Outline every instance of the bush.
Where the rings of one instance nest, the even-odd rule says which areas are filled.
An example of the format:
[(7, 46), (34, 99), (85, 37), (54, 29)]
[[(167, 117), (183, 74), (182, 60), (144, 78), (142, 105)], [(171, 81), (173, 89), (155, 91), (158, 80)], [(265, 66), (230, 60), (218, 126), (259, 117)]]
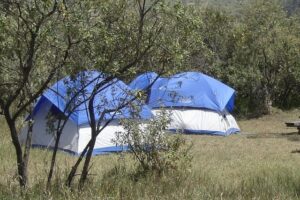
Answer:
[(124, 127), (125, 131), (117, 133), (117, 138), (115, 142), (119, 145), (128, 145), (130, 150), (133, 154), (138, 166), (140, 172), (149, 172), (149, 171), (161, 173), (170, 170), (187, 169), (191, 164), (191, 156), (189, 152), (191, 145), (187, 145), (186, 141), (181, 134), (176, 134), (168, 133), (166, 129), (170, 121), (169, 114), (165, 111), (163, 111), (154, 118), (156, 119), (152, 119), (147, 123), (140, 123), (136, 121), (128, 120), (123, 120), (122, 123)]

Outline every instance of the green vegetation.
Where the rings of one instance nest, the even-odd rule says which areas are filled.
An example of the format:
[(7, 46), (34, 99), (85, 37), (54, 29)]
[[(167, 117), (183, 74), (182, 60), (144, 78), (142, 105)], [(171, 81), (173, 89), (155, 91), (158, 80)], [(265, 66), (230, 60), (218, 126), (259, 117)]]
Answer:
[[(16, 154), (16, 164), (20, 186), (27, 187), (27, 165), (30, 153), (30, 127), (24, 151), (22, 148), (18, 136), (18, 120), (23, 121), (25, 113), (31, 113), (31, 108), (35, 101), (50, 84), (65, 75), (72, 75), (83, 70), (97, 70), (107, 75), (103, 81), (97, 83), (86, 102), (89, 108), (89, 119), (92, 130), (92, 137), (78, 161), (70, 171), (67, 185), (71, 185), (79, 163), (84, 159), (84, 164), (80, 181), (83, 186), (87, 176), (93, 148), (95, 144), (95, 139), (102, 129), (100, 128), (102, 117), (96, 120), (94, 116), (94, 108), (100, 108), (97, 112), (104, 116), (106, 112), (110, 113), (119, 111), (108, 109), (101, 105), (94, 105), (95, 96), (106, 88), (109, 83), (116, 78), (123, 79), (128, 79), (140, 72), (154, 70), (160, 73), (171, 73), (181, 67), (183, 62), (188, 58), (193, 47), (202, 48), (201, 40), (197, 38), (202, 36), (195, 33), (199, 21), (194, 19), (181, 4), (165, 4), (162, 0), (148, 1), (123, 1), (119, 0), (93, 1), (86, 0), (73, 2), (57, 0), (33, 1), (6, 0), (0, 2), (0, 55), (1, 59), (0, 78), (0, 90), (2, 94), (0, 98), (0, 109), (5, 118)], [(56, 162), (54, 152), (52, 164)], [(59, 131), (57, 131), (57, 142), (59, 141)], [(50, 183), (52, 175), (50, 171), (49, 178)], [(88, 155), (83, 159), (84, 152)]]
[[(97, 156), (93, 158), (90, 176), (86, 189), (80, 193), (72, 191), (64, 186), (63, 181), (69, 168), (76, 158), (62, 152), (58, 152), (58, 162), (55, 168), (54, 183), (50, 191), (45, 192), (46, 175), (51, 157), (51, 151), (39, 149), (33, 149), (29, 167), (29, 187), (23, 197), (20, 193), (15, 169), (11, 167), (15, 156), (11, 147), (9, 138), (6, 134), (2, 136), (0, 148), (1, 157), (0, 198), (7, 199), (106, 199), (222, 199), (298, 199), (300, 190), (300, 178), (299, 169), (300, 161), (298, 153), (291, 153), (299, 148), (300, 136), (296, 133), (296, 129), (287, 129), (283, 122), (287, 120), (292, 120), (300, 115), (300, 110), (286, 112), (275, 110), (272, 115), (250, 120), (238, 121), (243, 131), (241, 134), (223, 137), (188, 135), (186, 139), (194, 143), (191, 150), (193, 158), (191, 166), (180, 172), (165, 173), (158, 177), (150, 173), (143, 176), (136, 175), (136, 166), (133, 158), (129, 155), (119, 157), (118, 155)], [(7, 129), (2, 120), (1, 130), (5, 133)]]
[(189, 145), (186, 145), (186, 140), (179, 134), (166, 133), (167, 126), (170, 122), (170, 118), (167, 112), (162, 111), (153, 119), (149, 120), (149, 122), (141, 127), (140, 122), (131, 120), (122, 120), (121, 123), (126, 131), (123, 133), (118, 133), (117, 136), (116, 143), (121, 145), (124, 144), (128, 144), (130, 148), (132, 154), (138, 164), (137, 172), (143, 175), (149, 172), (153, 173), (157, 173), (159, 175), (174, 170), (178, 171), (183, 172), (190, 166), (191, 162), (190, 150)]
[(298, 13), (293, 15), (289, 15), (282, 5), (273, 1), (268, 1), (254, 0), (256, 1), (246, 1), (240, 9), (240, 13), (234, 15), (221, 9), (211, 8), (206, 8), (202, 10), (201, 14), (203, 22), (201, 29), (202, 38), (205, 45), (210, 53), (206, 57), (196, 53), (194, 57), (194, 69), (202, 71), (217, 77), (226, 82), (237, 90), (238, 114), (250, 116), (257, 116), (270, 113), (270, 108), (273, 106), (284, 108), (288, 108), (299, 106), (299, 72), (300, 68), (298, 55), (300, 50), (299, 31), (299, 25), (300, 23)]
[[(290, 153), (298, 148), (299, 136), (284, 127), (283, 120), (294, 119), (299, 116), (299, 111), (281, 112), (273, 108), (292, 109), (300, 106), (300, 27), (299, 0), (252, 0), (244, 1), (236, 0), (186, 1), (140, 0), (134, 1), (112, 0), (88, 0), (76, 1), (54, 0), (35, 1), (31, 0), (1, 0), (0, 6), (0, 113), (4, 116), (1, 122), (0, 161), (0, 199), (110, 199), (287, 199), (297, 199), (300, 193), (299, 155)], [(111, 79), (118, 78), (128, 82), (136, 75), (150, 70), (162, 75), (167, 75), (182, 71), (200, 71), (213, 76), (230, 85), (237, 90), (237, 106), (235, 112), (242, 117), (262, 117), (257, 119), (240, 121), (243, 134), (231, 136), (226, 138), (202, 136), (183, 136), (194, 143), (192, 150), (193, 162), (181, 170), (165, 170), (158, 175), (151, 170), (141, 173), (137, 171), (136, 163), (132, 155), (113, 155), (90, 158), (95, 139), (100, 132), (101, 121), (93, 119), (94, 106), (94, 98)], [(35, 100), (50, 84), (66, 75), (72, 75), (83, 70), (97, 70), (107, 74), (106, 80), (96, 85), (88, 101), (93, 138), (86, 147), (87, 156), (78, 158), (59, 152), (57, 156), (48, 151), (35, 149), (30, 153), (30, 136), (24, 149), (18, 139), (18, 132), (26, 113), (31, 113)], [(49, 176), (47, 189), (45, 183), (51, 161), (54, 168), (53, 175)], [(155, 151), (151, 158), (159, 163), (161, 152)], [(69, 184), (65, 184), (67, 177), (71, 177)], [(77, 191), (78, 182), (82, 183)], [(77, 159), (78, 165), (73, 166)]]

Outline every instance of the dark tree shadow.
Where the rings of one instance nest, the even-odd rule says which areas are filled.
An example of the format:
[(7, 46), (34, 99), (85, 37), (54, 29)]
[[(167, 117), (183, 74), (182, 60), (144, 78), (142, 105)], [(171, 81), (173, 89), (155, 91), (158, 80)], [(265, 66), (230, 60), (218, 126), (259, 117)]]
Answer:
[(246, 138), (251, 139), (259, 139), (276, 138), (281, 139), (285, 138), (290, 141), (300, 141), (300, 134), (297, 133), (299, 132), (291, 132), (289, 133), (254, 133), (248, 134), (247, 133)]
[(298, 149), (291, 151), (291, 153), (300, 153), (300, 150)]
[[(282, 139), (284, 138), (288, 140), (289, 141), (296, 142), (300, 141), (300, 134), (297, 132), (291, 132), (289, 133), (256, 133), (249, 133), (245, 134), (247, 139), (262, 139), (275, 138)], [(297, 150), (292, 150), (291, 153), (300, 153), (300, 149), (295, 149)]]

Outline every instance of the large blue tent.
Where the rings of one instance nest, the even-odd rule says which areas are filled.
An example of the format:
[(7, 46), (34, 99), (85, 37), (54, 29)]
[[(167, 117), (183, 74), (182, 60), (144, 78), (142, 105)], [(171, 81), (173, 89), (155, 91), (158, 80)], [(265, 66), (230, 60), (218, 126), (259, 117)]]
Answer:
[[(143, 121), (152, 117), (151, 109), (137, 100), (132, 94), (131, 88), (121, 81), (115, 78), (110, 78), (105, 74), (95, 71), (87, 71), (78, 73), (75, 77), (68, 76), (58, 81), (42, 94), (34, 108), (33, 115), (28, 117), (34, 120), (32, 140), (32, 145), (42, 147), (53, 148), (55, 141), (55, 135), (48, 132), (48, 118), (49, 114), (62, 114), (69, 117), (59, 143), (59, 149), (76, 154), (80, 154), (91, 137), (91, 128), (89, 122), (90, 119), (88, 109), (88, 105), (90, 100), (91, 94), (96, 93), (94, 100), (94, 111), (96, 120), (102, 119), (102, 113), (105, 113), (101, 126), (109, 120), (109, 124), (101, 132), (97, 139), (93, 153), (93, 155), (121, 151), (128, 149), (127, 145), (116, 145), (115, 141), (116, 134), (124, 131), (118, 120), (128, 118), (138, 120), (143, 124)], [(27, 133), (26, 127), (20, 137), (24, 139)], [(139, 113), (133, 108), (140, 107)]]
[[(119, 109), (117, 109), (128, 102), (131, 102), (137, 104), (141, 104), (140, 102), (136, 101), (132, 95), (131, 88), (129, 87), (123, 82), (115, 78), (107, 83), (103, 83), (106, 81), (106, 75), (95, 71), (84, 71), (86, 72), (81, 72), (74, 77), (65, 77), (54, 84), (47, 90), (43, 93), (34, 109), (34, 115), (40, 109), (40, 105), (45, 101), (50, 101), (58, 110), (66, 115), (70, 113), (70, 119), (78, 125), (89, 123), (88, 108), (88, 100), (94, 89), (97, 84), (103, 84), (103, 86), (99, 88), (94, 101), (94, 110), (96, 119), (97, 121), (104, 110), (118, 110), (116, 113), (113, 111), (104, 115), (104, 119), (110, 119), (114, 113), (115, 119), (126, 118), (130, 118), (132, 113), (129, 106), (125, 106)], [(143, 119), (149, 119), (151, 116), (151, 112), (147, 106), (143, 105), (139, 116)]]

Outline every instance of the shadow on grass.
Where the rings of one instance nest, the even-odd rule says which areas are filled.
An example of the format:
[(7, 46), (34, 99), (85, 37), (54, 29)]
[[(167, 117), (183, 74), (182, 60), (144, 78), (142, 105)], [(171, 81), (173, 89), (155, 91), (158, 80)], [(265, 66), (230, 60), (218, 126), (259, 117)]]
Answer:
[[(293, 132), (289, 133), (263, 133), (265, 134), (259, 133), (251, 133), (245, 134), (247, 139), (267, 139), (272, 138), (284, 139), (284, 138), (288, 140), (289, 141), (295, 142), (299, 142), (300, 140), (300, 134), (297, 132)], [(300, 153), (300, 149), (295, 149), (297, 150), (292, 150), (291, 153)]]
[(291, 153), (300, 153), (300, 150), (298, 149), (291, 151)]
[(292, 132), (290, 133), (256, 133), (246, 134), (246, 138), (251, 139), (261, 139), (276, 138), (281, 139), (285, 138), (290, 141), (300, 141), (300, 134), (297, 132)]

